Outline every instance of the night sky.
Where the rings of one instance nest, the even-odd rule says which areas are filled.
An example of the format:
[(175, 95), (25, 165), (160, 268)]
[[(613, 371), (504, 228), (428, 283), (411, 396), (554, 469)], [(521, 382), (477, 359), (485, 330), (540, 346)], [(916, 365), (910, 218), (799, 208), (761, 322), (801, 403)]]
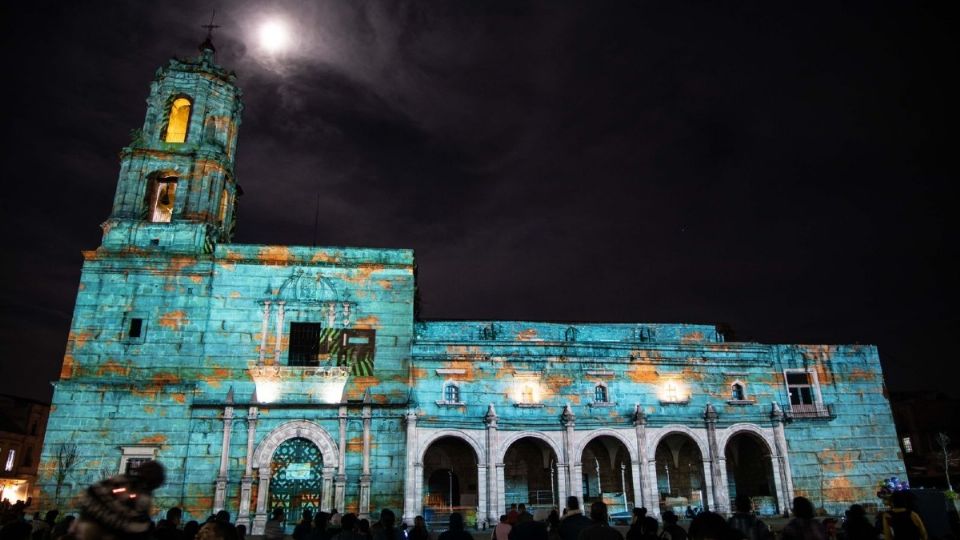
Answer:
[[(97, 247), (119, 173), (117, 153), (142, 124), (152, 74), (172, 56), (194, 56), (213, 8), (222, 27), (213, 34), (220, 64), (237, 72), (245, 103), (236, 171), (244, 192), (236, 242), (312, 245), (319, 195), (318, 245), (415, 248), (424, 318), (720, 323), (732, 326), (735, 340), (774, 343), (868, 343), (878, 345), (889, 389), (953, 391), (960, 371), (953, 349), (957, 330), (957, 200), (949, 189), (957, 177), (957, 19), (929, 3), (759, 3), (443, 1), (326, 2), (5, 2), (0, 11), (3, 91), (0, 220), (4, 233), (0, 312), (0, 392), (48, 400), (62, 359), (82, 262), (80, 251)], [(267, 20), (283, 20), (297, 34), (290, 50), (269, 55), (258, 42), (258, 28)]]

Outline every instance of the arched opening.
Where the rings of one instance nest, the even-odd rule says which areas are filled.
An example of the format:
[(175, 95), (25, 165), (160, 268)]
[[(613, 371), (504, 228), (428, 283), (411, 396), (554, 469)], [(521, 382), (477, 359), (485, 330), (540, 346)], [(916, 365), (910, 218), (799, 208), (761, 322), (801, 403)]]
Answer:
[(778, 515), (778, 504), (772, 463), (769, 449), (764, 441), (753, 433), (741, 432), (730, 438), (725, 449), (727, 479), (730, 500), (735, 501), (738, 495), (749, 497), (755, 510), (762, 515)]
[(736, 401), (745, 401), (745, 394), (744, 387), (741, 383), (737, 382), (731, 385), (731, 398)]
[(167, 126), (164, 141), (168, 143), (182, 143), (186, 140), (189, 124), (190, 114), (192, 105), (190, 100), (184, 97), (179, 97), (173, 101), (170, 108)]
[(315, 515), (321, 508), (322, 474), (323, 462), (321, 452), (315, 444), (304, 438), (291, 438), (280, 444), (273, 455), (271, 463), (271, 476), (269, 490), (269, 512), (278, 507), (284, 509), (288, 523), (297, 523), (305, 510), (309, 510)]
[(147, 218), (150, 222), (159, 223), (169, 223), (172, 219), (175, 207), (177, 187), (179, 179), (175, 176), (159, 173), (155, 173), (149, 183), (146, 198)]
[(424, 484), (426, 488), (423, 501), (423, 516), (432, 528), (448, 525), (450, 513), (457, 512), (463, 515), (468, 525), (475, 526), (478, 501), (478, 478), (477, 455), (471, 446), (465, 441), (456, 437), (448, 436), (437, 439), (429, 446), (424, 454), (423, 463)]
[(604, 384), (599, 384), (595, 386), (595, 390), (594, 401), (597, 403), (609, 403), (609, 396), (608, 389)]
[(505, 503), (508, 508), (512, 504), (524, 504), (532, 514), (534, 509), (548, 509), (558, 506), (557, 489), (557, 456), (547, 443), (534, 437), (523, 437), (512, 443), (505, 453), (504, 462), (504, 475)]
[(600, 436), (591, 440), (584, 449), (581, 458), (583, 474), (583, 499), (586, 506), (595, 501), (605, 502), (611, 515), (622, 513), (627, 517), (635, 502), (630, 454), (628, 448), (617, 438), (610, 436)]
[(706, 487), (702, 462), (702, 455), (696, 442), (689, 435), (675, 433), (667, 436), (658, 443), (655, 455), (659, 501), (661, 512), (669, 510), (683, 516), (688, 506), (694, 509), (707, 509)]

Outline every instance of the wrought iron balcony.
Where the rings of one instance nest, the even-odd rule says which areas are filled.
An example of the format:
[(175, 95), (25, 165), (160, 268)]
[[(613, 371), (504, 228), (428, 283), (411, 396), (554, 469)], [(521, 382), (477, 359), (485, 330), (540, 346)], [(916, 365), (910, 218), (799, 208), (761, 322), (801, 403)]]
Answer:
[(813, 403), (815, 404), (790, 404), (786, 411), (789, 418), (796, 419), (803, 419), (816, 418), (831, 419), (836, 417), (833, 411), (832, 404)]

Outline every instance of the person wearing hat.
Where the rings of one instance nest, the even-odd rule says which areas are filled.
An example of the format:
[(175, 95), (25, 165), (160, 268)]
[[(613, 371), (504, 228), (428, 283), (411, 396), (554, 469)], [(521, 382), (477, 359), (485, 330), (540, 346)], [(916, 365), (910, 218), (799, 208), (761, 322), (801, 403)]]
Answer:
[(152, 492), (164, 483), (165, 473), (163, 466), (155, 461), (147, 461), (129, 473), (115, 476), (96, 483), (87, 488), (80, 496), (80, 514), (75, 530), (77, 540), (115, 540), (144, 537), (151, 527), (150, 513), (152, 505)]

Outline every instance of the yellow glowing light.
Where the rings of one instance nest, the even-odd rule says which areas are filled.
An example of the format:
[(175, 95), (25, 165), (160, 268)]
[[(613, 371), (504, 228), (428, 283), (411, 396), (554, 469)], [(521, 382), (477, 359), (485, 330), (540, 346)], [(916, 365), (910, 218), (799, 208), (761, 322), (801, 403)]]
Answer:
[(172, 143), (181, 143), (185, 142), (188, 128), (191, 106), (190, 100), (183, 98), (177, 98), (173, 103), (170, 110), (167, 130), (165, 138), (165, 142)]
[(540, 403), (542, 394), (538, 378), (525, 376), (519, 377), (514, 382), (512, 390), (513, 398), (516, 403), (528, 405)]
[(664, 381), (660, 386), (658, 393), (659, 401), (667, 403), (682, 403), (688, 401), (689, 397), (689, 389), (683, 381), (671, 378)]
[(290, 43), (290, 33), (285, 23), (279, 20), (266, 21), (260, 28), (259, 33), (260, 44), (267, 52), (274, 53), (279, 52), (287, 48)]

